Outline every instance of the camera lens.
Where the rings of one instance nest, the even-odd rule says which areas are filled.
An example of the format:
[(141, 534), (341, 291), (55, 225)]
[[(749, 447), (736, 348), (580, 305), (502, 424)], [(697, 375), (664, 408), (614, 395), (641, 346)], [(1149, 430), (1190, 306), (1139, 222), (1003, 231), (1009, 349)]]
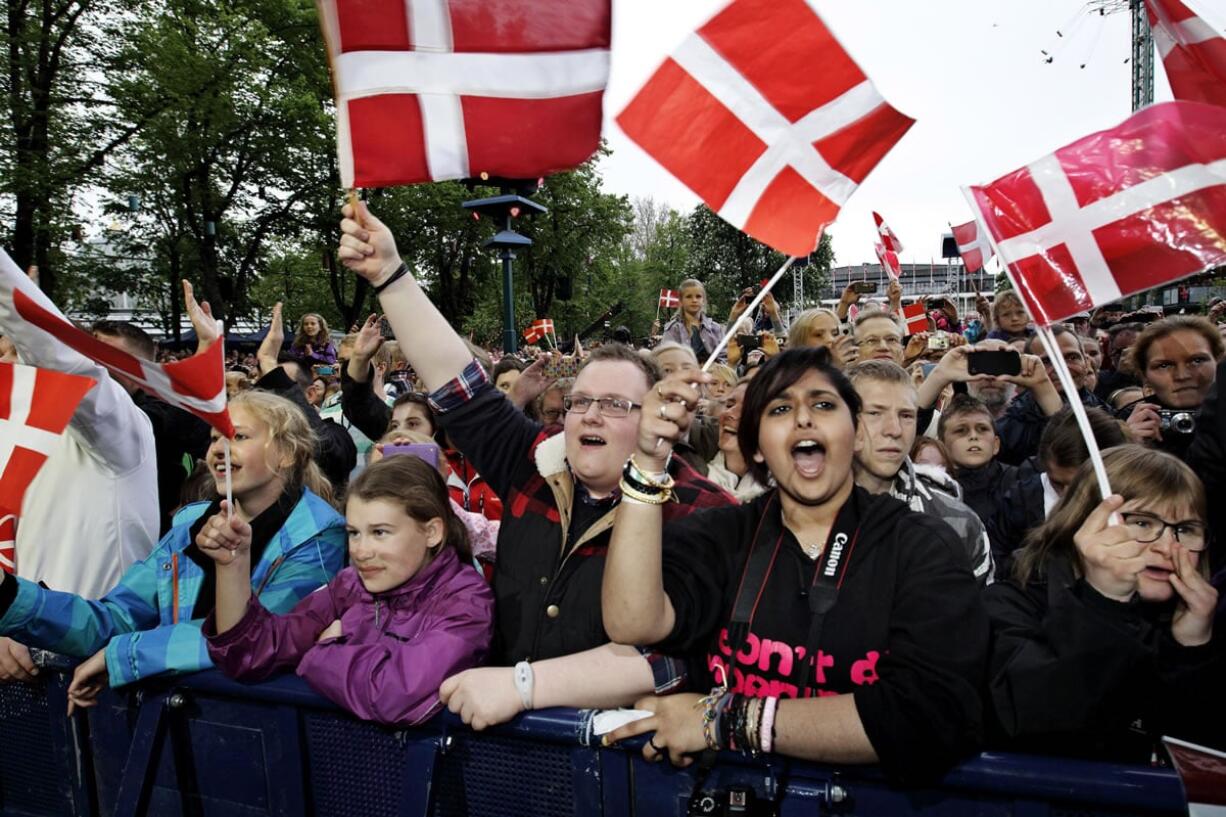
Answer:
[(1173, 415), (1170, 419), (1170, 426), (1172, 431), (1181, 434), (1192, 434), (1195, 430), (1195, 415), (1187, 412), (1183, 412)]

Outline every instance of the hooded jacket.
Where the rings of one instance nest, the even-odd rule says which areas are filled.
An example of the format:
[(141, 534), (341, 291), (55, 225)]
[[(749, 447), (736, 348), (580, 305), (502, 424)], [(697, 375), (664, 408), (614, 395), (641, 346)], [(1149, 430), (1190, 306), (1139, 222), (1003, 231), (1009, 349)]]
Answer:
[[(210, 657), (227, 676), (244, 681), (260, 681), (279, 671), (295, 670), (313, 689), (360, 718), (390, 725), (412, 725), (427, 719), (439, 710), (438, 688), (448, 676), (481, 663), (488, 649), (492, 633), (493, 595), (479, 573), (459, 560), (455, 550), (448, 547), (403, 585), (381, 594), (368, 593), (354, 567), (345, 568), (327, 587), (309, 595), (287, 614), (272, 615), (253, 596), (240, 622), (222, 634), (216, 634), (215, 613), (207, 619), (204, 627)], [(316, 638), (338, 618), (344, 635), (317, 643)]]
[[(742, 506), (699, 512), (664, 528), (663, 583), (676, 615), (674, 631), (656, 647), (663, 652), (694, 657), (690, 667), (707, 670), (700, 682), (712, 683), (713, 666), (726, 666), (731, 690), (754, 696), (798, 697), (793, 674), (796, 660), (809, 662), (811, 684), (800, 692), (802, 697), (852, 693), (861, 722), (887, 776), (900, 783), (935, 779), (960, 758), (972, 752), (981, 738), (981, 690), (987, 654), (988, 624), (979, 589), (964, 557), (964, 550), (948, 525), (935, 517), (914, 512), (897, 500), (856, 487), (848, 501), (859, 523), (847, 546), (845, 571), (833, 606), (823, 620), (816, 656), (806, 644), (811, 623), (806, 585), (828, 554), (811, 560), (782, 521), (777, 489)], [(755, 535), (779, 547), (743, 644), (734, 643), (729, 631), (735, 601)]]
[(1004, 494), (1015, 485), (1022, 473), (1018, 466), (1006, 465), (994, 458), (985, 465), (978, 468), (957, 468), (954, 475), (962, 491), (961, 500), (975, 511), (985, 525), (989, 525)]
[[(1042, 433), (1049, 419), (1045, 414), (1031, 391), (1026, 391), (1015, 398), (996, 423), (996, 431), (1001, 443), (1000, 453), (996, 456), (1003, 464), (1020, 465), (1028, 458), (1037, 454)], [(1082, 388), (1078, 394), (1085, 408), (1099, 408), (1111, 413), (1110, 408), (1092, 392)]]
[(1169, 634), (1173, 605), (1146, 603), (1135, 598), (1125, 604), (1105, 598), (1075, 574), (1069, 559), (1055, 555), (1045, 564), (1043, 573), (1023, 586), (1011, 580), (995, 583), (984, 595), (992, 626), (989, 698), (993, 743), (1019, 751), (1072, 754), (1130, 762), (1148, 762), (1160, 735), (1166, 734), (1226, 749), (1226, 720), (1221, 703), (1222, 688), (1226, 687), (1226, 650), (1218, 633), (1207, 646), (1183, 647)]
[[(616, 508), (616, 497), (594, 501), (573, 477), (565, 457), (565, 434), (553, 434), (515, 408), (491, 383), (475, 360), (456, 380), (430, 395), (442, 425), (457, 448), (465, 453), (505, 503), (498, 539), (493, 586), (497, 602), (494, 661), (503, 664), (537, 660), (580, 652), (608, 642), (601, 613), (601, 587), (605, 558)], [(664, 505), (665, 522), (678, 519), (699, 508), (735, 504), (735, 500), (715, 484), (701, 477), (679, 457), (673, 457), (669, 470), (675, 481), (676, 501)]]
[(889, 494), (903, 502), (913, 511), (934, 516), (947, 523), (961, 542), (973, 574), (982, 588), (994, 581), (994, 563), (988, 535), (985, 526), (976, 513), (960, 500), (960, 485), (941, 468), (922, 464), (916, 466), (908, 456), (893, 482)]

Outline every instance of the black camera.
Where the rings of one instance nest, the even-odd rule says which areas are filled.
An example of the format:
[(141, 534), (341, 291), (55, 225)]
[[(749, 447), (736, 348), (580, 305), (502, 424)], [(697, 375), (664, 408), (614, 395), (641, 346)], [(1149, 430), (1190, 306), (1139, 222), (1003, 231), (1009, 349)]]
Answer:
[(1160, 429), (1164, 434), (1169, 433), (1189, 435), (1195, 432), (1196, 426), (1196, 419), (1199, 412), (1180, 409), (1159, 409), (1158, 413), (1160, 420)]

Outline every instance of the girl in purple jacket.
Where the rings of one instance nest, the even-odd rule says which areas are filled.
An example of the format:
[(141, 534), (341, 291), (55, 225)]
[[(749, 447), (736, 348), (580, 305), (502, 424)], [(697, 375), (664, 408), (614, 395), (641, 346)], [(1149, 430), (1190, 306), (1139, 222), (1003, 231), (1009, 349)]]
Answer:
[(313, 689), (359, 717), (386, 724), (411, 725), (427, 719), (441, 708), (437, 693), (443, 679), (479, 664), (486, 654), (492, 634), (493, 595), (480, 574), (472, 568), (466, 531), (450, 507), (446, 487), (438, 472), (416, 456), (387, 458), (366, 468), (349, 486), (346, 510), (350, 563), (326, 588), (311, 594), (286, 615), (272, 615), (251, 595), (248, 561), (251, 528), (236, 518), (227, 526), (212, 526), (201, 533), (201, 549), (217, 562), (216, 608), (204, 626), (211, 658), (227, 676), (255, 682), (294, 667)]

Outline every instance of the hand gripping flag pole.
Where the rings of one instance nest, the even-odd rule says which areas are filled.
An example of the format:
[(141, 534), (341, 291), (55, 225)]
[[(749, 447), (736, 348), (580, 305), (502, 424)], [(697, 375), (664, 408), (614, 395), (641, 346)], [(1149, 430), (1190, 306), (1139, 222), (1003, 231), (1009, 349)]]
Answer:
[[(1076, 386), (1055, 338), (1047, 324), (1035, 320), (1036, 333), (1063, 388), (1064, 394), (1077, 422), (1086, 444), (1098, 483), (1102, 499), (1106, 499), (1112, 492), (1102, 456)], [(1010, 265), (1005, 262), (991, 230), (980, 224), (997, 257), (1001, 259), (1003, 269), (1016, 292), (1022, 291)], [(978, 205), (968, 187), (962, 187), (963, 192), (973, 212), (978, 213)]]

